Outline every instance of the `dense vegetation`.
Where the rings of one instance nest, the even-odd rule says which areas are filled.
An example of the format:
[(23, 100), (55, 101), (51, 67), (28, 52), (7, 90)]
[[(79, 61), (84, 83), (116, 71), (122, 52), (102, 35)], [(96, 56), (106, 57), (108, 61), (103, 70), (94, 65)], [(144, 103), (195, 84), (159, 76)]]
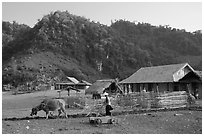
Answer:
[[(8, 68), (8, 66), (12, 67), (13, 62), (11, 58), (17, 59), (21, 56), (25, 56), (29, 54), (34, 54), (46, 51), (52, 52), (56, 55), (59, 54), (68, 58), (78, 66), (74, 69), (70, 69), (64, 66), (55, 66), (60, 69), (62, 74), (70, 76), (76, 75), (78, 78), (93, 81), (99, 78), (114, 78), (118, 77), (120, 79), (127, 77), (141, 67), (148, 66), (160, 65), (178, 63), (188, 62), (196, 69), (201, 70), (202, 57), (202, 35), (201, 31), (196, 31), (192, 33), (167, 26), (152, 26), (151, 24), (143, 23), (136, 23), (123, 20), (119, 20), (112, 22), (111, 26), (102, 25), (101, 23), (91, 21), (83, 17), (73, 15), (68, 12), (55, 11), (45, 16), (40, 20), (36, 24), (32, 29), (25, 25), (20, 25), (15, 22), (13, 23), (3, 22), (2, 26), (3, 38), (3, 69)], [(8, 80), (8, 70), (3, 70), (3, 83), (8, 83), (12, 80)], [(97, 64), (102, 63), (102, 70), (97, 70)], [(10, 71), (10, 76), (17, 76), (12, 69)], [(40, 69), (35, 69), (31, 72), (36, 73)], [(33, 78), (26, 77), (30, 80), (33, 80)], [(17, 71), (22, 70), (20, 67)]]

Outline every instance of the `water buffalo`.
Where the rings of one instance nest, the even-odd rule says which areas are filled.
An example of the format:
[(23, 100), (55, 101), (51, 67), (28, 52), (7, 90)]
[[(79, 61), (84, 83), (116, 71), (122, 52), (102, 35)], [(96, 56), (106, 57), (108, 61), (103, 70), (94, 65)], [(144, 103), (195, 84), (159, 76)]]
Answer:
[(65, 101), (62, 99), (46, 99), (44, 100), (40, 103), (40, 104), (33, 108), (32, 109), (30, 116), (31, 114), (31, 116), (36, 115), (37, 115), (37, 112), (42, 110), (45, 111), (46, 115), (46, 119), (48, 119), (48, 115), (52, 113), (51, 112), (58, 110), (58, 118), (62, 112), (64, 113), (66, 118), (67, 118), (67, 116), (65, 108)]

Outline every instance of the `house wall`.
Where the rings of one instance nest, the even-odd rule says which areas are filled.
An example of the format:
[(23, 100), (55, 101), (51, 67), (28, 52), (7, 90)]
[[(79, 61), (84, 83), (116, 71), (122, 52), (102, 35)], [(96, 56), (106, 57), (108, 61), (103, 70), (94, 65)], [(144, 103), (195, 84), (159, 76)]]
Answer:
[[(123, 89), (124, 92), (127, 93), (141, 92), (145, 88), (146, 91), (150, 91), (148, 89), (148, 83), (138, 83), (134, 84), (123, 84), (121, 85)], [(161, 93), (169, 92), (173, 92), (174, 90), (174, 83), (152, 83), (152, 90), (153, 92), (157, 92), (157, 88), (158, 86), (158, 91)], [(179, 86), (181, 86), (178, 82), (178, 88), (180, 91), (181, 87)]]
[(55, 90), (59, 90), (67, 88), (68, 86), (72, 87), (76, 86), (75, 85), (61, 84), (55, 84), (54, 86)]
[[(180, 91), (186, 91), (187, 89), (186, 84), (184, 83), (158, 83), (158, 88), (159, 92), (163, 93), (167, 92)], [(173, 90), (176, 88), (173, 86), (177, 86), (177, 90)], [(156, 86), (156, 84), (154, 85)], [(154, 88), (156, 89), (156, 87)]]
[(60, 89), (64, 88), (64, 85), (59, 84), (55, 84), (54, 86), (55, 90), (60, 90)]
[(135, 84), (131, 83), (133, 84), (121, 84), (120, 86), (123, 90), (125, 93), (131, 93), (138, 92), (141, 90), (137, 88), (141, 86), (139, 84)]
[[(202, 83), (201, 82), (199, 83), (193, 83), (189, 84), (189, 88), (190, 92), (193, 96), (195, 96), (196, 99), (202, 99)], [(198, 97), (197, 95), (198, 93)]]
[(133, 92), (140, 92), (140, 84), (133, 84)]
[(160, 83), (159, 86), (159, 92), (164, 92), (162, 93), (169, 92), (173, 92), (174, 90), (174, 83)]
[(75, 88), (78, 89), (87, 89), (87, 86), (85, 85), (75, 85)]
[(158, 86), (158, 91), (162, 93), (166, 92), (167, 90), (167, 83), (159, 83)]
[[(161, 93), (164, 93), (169, 91), (169, 92), (173, 91), (173, 87), (172, 83), (154, 83), (153, 86), (152, 91), (157, 92), (157, 91)], [(168, 87), (169, 84), (169, 90), (167, 89)]]
[(202, 99), (202, 83), (199, 83), (198, 88), (198, 99)]
[(169, 83), (169, 92), (173, 92), (173, 83)]
[[(160, 92), (166, 90), (166, 85), (161, 83), (156, 84), (158, 83), (153, 83), (151, 84), (152, 88), (151, 91), (156, 92), (157, 92), (157, 87), (159, 91)], [(139, 91), (141, 91), (145, 89), (146, 91), (150, 91), (150, 89), (148, 83), (140, 83), (142, 84), (137, 84), (138, 87), (139, 85), (139, 90), (137, 89)]]

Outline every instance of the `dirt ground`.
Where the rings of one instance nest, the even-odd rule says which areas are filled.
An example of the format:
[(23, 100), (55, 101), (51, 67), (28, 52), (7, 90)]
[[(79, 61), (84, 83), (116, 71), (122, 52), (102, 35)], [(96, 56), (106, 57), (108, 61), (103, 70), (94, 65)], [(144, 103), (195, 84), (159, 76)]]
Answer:
[[(30, 108), (39, 103), (39, 101), (45, 97), (50, 97), (57, 96), (56, 91), (50, 91), (49, 93), (41, 92), (36, 93), (32, 94), (26, 94), (14, 96), (6, 93), (2, 95), (2, 133), (5, 134), (68, 134), (202, 134), (202, 111), (189, 110), (185, 110), (167, 111), (146, 113), (136, 114), (130, 114), (113, 116), (118, 119), (118, 124), (113, 124), (91, 125), (88, 117), (76, 118), (69, 118), (67, 119), (63, 118), (51, 119), (45, 120), (45, 118), (29, 118)], [(81, 111), (67, 110), (68, 114), (76, 113)], [(43, 117), (46, 115), (42, 112), (38, 115)], [(23, 118), (20, 120), (12, 119), (13, 117), (18, 118)], [(9, 120), (4, 120), (7, 118)]]

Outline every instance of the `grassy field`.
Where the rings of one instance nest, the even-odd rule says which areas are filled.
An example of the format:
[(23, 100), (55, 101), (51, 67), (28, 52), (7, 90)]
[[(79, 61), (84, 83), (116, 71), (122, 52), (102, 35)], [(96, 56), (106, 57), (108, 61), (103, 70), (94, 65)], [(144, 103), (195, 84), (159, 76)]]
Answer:
[[(3, 108), (2, 116), (3, 118), (14, 117), (20, 118), (24, 117), (29, 116), (32, 108), (39, 104), (40, 104), (41, 101), (46, 98), (58, 98), (59, 96), (56, 90), (50, 90), (46, 91), (42, 91), (33, 93), (17, 95), (11, 95), (11, 93), (4, 93), (2, 96), (2, 110)], [(69, 97), (76, 97), (74, 96), (81, 97), (82, 95), (82, 93), (76, 93), (71, 91), (71, 96)], [(72, 114), (77, 111), (81, 111), (76, 109), (77, 110), (70, 109), (72, 110), (67, 109), (68, 114)], [(61, 97), (67, 97), (67, 91), (62, 91), (61, 93)], [(41, 111), (39, 112), (39, 116), (45, 116), (45, 112)]]
[[(196, 111), (184, 110), (156, 112), (137, 114), (130, 114), (115, 116), (119, 120), (119, 124), (105, 124), (97, 126), (89, 124), (89, 117), (76, 118), (72, 118), (64, 119), (66, 118), (50, 119), (46, 120), (43, 118), (37, 118), (39, 119), (29, 117), (30, 111), (32, 107), (40, 103), (41, 100), (48, 97), (58, 97), (58, 93), (55, 91), (48, 91), (44, 92), (39, 92), (27, 94), (16, 95), (12, 95), (8, 93), (3, 93), (2, 98), (2, 134), (15, 134), (13, 133), (21, 134), (38, 134), (42, 133), (47, 134), (69, 134), (73, 133), (78, 134), (130, 134), (135, 133), (142, 134), (140, 133), (155, 134), (202, 134), (202, 111)], [(67, 109), (67, 114), (81, 113), (84, 109)], [(18, 120), (5, 120), (5, 118), (23, 118)], [(75, 92), (70, 94), (72, 96), (81, 96), (84, 94), (76, 94)], [(39, 114), (40, 117), (44, 117), (45, 113), (41, 111)], [(61, 96), (67, 96), (67, 92), (63, 92)]]

